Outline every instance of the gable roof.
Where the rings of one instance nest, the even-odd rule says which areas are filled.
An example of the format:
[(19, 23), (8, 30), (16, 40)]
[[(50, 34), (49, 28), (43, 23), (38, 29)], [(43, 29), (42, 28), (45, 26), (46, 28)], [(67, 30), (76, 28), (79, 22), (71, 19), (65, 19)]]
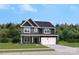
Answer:
[(20, 27), (25, 26), (33, 26), (32, 21), (30, 18), (27, 22), (27, 20), (22, 21), (21, 25), (20, 26)]
[(37, 26), (34, 22), (34, 20), (33, 22), (30, 18), (28, 21), (34, 26), (37, 27)]
[(50, 22), (42, 21), (32, 21), (30, 18), (28, 21), (24, 21), (21, 25), (22, 26), (27, 26), (40, 27), (54, 27)]
[(25, 26), (32, 26), (27, 22), (26, 22), (22, 25)]

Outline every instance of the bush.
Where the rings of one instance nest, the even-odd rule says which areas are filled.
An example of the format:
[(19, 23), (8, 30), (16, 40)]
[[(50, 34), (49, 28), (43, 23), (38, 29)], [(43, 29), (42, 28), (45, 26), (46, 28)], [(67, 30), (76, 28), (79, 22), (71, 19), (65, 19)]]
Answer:
[(10, 42), (10, 39), (8, 38), (1, 38), (0, 41), (2, 43), (6, 43)]
[(12, 39), (12, 43), (19, 43), (20, 41), (21, 40), (17, 38), (13, 38), (15, 39)]

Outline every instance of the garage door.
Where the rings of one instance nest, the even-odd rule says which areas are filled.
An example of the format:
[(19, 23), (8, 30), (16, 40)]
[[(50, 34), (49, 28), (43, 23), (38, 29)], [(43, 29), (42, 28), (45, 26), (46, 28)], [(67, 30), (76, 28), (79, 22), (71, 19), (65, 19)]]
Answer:
[(51, 44), (49, 45), (53, 44), (56, 44), (56, 37), (41, 37), (41, 44), (46, 45), (47, 44)]

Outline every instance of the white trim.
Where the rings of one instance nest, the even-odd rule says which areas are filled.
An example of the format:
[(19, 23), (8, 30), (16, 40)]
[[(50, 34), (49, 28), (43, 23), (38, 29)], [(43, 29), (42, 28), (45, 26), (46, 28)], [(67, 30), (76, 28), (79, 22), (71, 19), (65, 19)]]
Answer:
[(35, 27), (28, 21), (30, 20), (26, 21), (32, 26)]
[(28, 34), (30, 35), (26, 34), (20, 34), (23, 36), (57, 36), (59, 35), (54, 35), (48, 34), (44, 35), (46, 34)]
[(26, 20), (20, 25), (23, 26), (23, 24), (27, 22), (27, 20)]
[(39, 27), (39, 26), (34, 20), (33, 22)]
[(19, 26), (22, 27), (34, 27), (32, 26)]
[(20, 41), (21, 39), (21, 45), (23, 43), (22, 40), (22, 35), (21, 37)]
[(23, 23), (24, 25), (27, 21), (31, 26), (35, 27), (28, 21), (30, 20), (26, 20), (19, 26), (22, 27), (23, 27)]

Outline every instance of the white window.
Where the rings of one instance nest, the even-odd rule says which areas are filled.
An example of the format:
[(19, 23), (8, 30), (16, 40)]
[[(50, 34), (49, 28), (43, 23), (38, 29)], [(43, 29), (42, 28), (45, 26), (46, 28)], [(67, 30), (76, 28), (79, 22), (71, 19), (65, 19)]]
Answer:
[(47, 28), (46, 27), (43, 31), (44, 34), (50, 34), (51, 32), (51, 30)]
[(27, 28), (24, 28), (24, 33), (30, 33), (31, 32), (29, 27), (25, 27)]
[(34, 28), (34, 33), (37, 33), (38, 31), (38, 29), (36, 28)]

